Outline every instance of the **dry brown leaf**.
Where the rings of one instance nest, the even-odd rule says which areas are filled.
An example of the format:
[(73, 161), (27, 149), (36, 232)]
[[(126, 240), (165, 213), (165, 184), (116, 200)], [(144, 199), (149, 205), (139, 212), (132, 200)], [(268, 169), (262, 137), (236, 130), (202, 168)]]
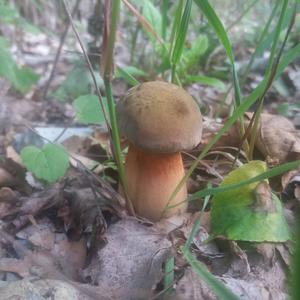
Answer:
[(62, 143), (66, 150), (69, 152), (76, 154), (82, 153), (85, 150), (83, 149), (86, 142), (86, 140), (90, 140), (90, 138), (74, 135), (64, 140), (63, 143)]
[[(300, 132), (296, 130), (292, 122), (283, 116), (270, 114), (266, 113), (262, 113), (258, 128), (258, 132), (256, 142), (256, 147), (266, 159), (269, 159), (271, 163), (281, 163), (292, 160), (300, 159)], [(215, 147), (240, 147), (241, 142), (240, 123), (237, 122), (225, 133), (223, 135), (216, 144)], [(208, 143), (215, 135), (218, 130), (223, 127), (223, 124), (219, 123), (214, 119), (204, 118), (203, 126), (204, 126), (203, 132), (202, 147)], [(244, 121), (246, 130), (254, 113), (251, 112), (246, 112)]]
[[(215, 277), (224, 284), (234, 293), (239, 297), (245, 300), (262, 299), (270, 299), (283, 300), (287, 299), (287, 294), (285, 294), (279, 286), (273, 286), (268, 283), (261, 278), (255, 278), (255, 276), (244, 279), (238, 279), (227, 276), (222, 277), (220, 276)], [(214, 300), (218, 299), (210, 288), (206, 284), (191, 268), (187, 268), (183, 277), (179, 281), (172, 299), (177, 300), (197, 300), (201, 299), (210, 300)], [(272, 275), (275, 276), (276, 274)]]
[[(84, 266), (86, 259), (87, 250), (86, 249), (86, 243), (84, 239), (74, 242), (68, 241), (65, 234), (56, 234), (52, 236), (50, 231), (43, 230), (38, 238), (39, 233), (36, 229), (34, 236), (29, 236), (29, 241), (35, 245), (36, 250), (32, 251), (24, 249), (18, 249), (18, 244), (14, 242), (14, 247), (16, 251), (20, 256), (24, 255), (24, 259), (0, 258), (0, 271), (12, 272), (17, 274), (24, 278), (33, 275), (43, 278), (49, 278), (79, 280), (79, 276), (80, 272)], [(47, 241), (41, 241), (41, 237), (47, 239)]]
[(16, 204), (18, 200), (16, 193), (9, 188), (8, 187), (4, 187), (0, 189), (0, 219), (2, 219), (7, 216), (16, 213)]
[(272, 199), (272, 193), (271, 189), (269, 185), (266, 181), (261, 181), (256, 187), (254, 191), (255, 196), (256, 200), (253, 206), (254, 211), (259, 212), (272, 213), (276, 212), (276, 208), (273, 200)]
[(16, 236), (20, 239), (24, 239), (30, 241), (31, 244), (38, 248), (46, 250), (50, 250), (54, 247), (55, 239), (55, 229), (53, 225), (49, 219), (45, 218), (38, 220), (38, 223), (34, 225), (30, 225), (26, 227), (17, 233)]
[(10, 272), (15, 273), (22, 277), (28, 277), (30, 274), (29, 268), (28, 261), (16, 259), (14, 258), (1, 258), (0, 261), (0, 271)]
[(288, 172), (282, 176), (281, 182), (283, 189), (283, 195), (284, 199), (288, 200), (291, 199), (296, 199), (300, 200), (300, 169), (296, 170), (295, 170)]
[(57, 205), (63, 201), (63, 199), (61, 195), (61, 191), (58, 184), (54, 184), (52, 187), (47, 190), (33, 194), (29, 197), (21, 197), (19, 201), (22, 201), (22, 205), (18, 209), (18, 214), (17, 218), (12, 221), (13, 224), (17, 230), (23, 227), (29, 222), (28, 215), (36, 216), (44, 210)]
[(4, 187), (13, 186), (14, 184), (14, 179), (13, 177), (9, 172), (2, 168), (0, 168), (0, 187)]
[(113, 299), (105, 294), (108, 292), (102, 290), (98, 291), (96, 287), (81, 284), (74, 282), (69, 282), (60, 280), (48, 279), (38, 279), (36, 276), (33, 281), (31, 278), (15, 281), (3, 283), (0, 288), (1, 299), (3, 300), (24, 299), (28, 300), (39, 299), (54, 299), (58, 300), (61, 299), (68, 300), (66, 299), (79, 300), (92, 300), (96, 299), (109, 300)]
[[(106, 290), (111, 287), (112, 299), (150, 299), (152, 292), (152, 288), (163, 278), (162, 269), (162, 264), (170, 254), (171, 248), (171, 244), (163, 234), (154, 228), (141, 225), (141, 224), (132, 218), (123, 219), (109, 227), (106, 235), (107, 241), (106, 245), (96, 253), (92, 259), (89, 267), (84, 272), (85, 278), (88, 278), (101, 289)], [(117, 298), (113, 295), (119, 295)]]
[[(257, 138), (256, 142), (256, 146), (259, 150), (266, 158), (270, 158), (273, 163), (282, 163), (291, 160), (300, 159), (300, 133), (294, 127), (293, 123), (286, 118), (282, 116), (278, 115), (273, 115), (265, 113), (262, 113), (259, 125)], [(248, 117), (250, 118), (252, 114), (248, 113)]]
[(4, 258), (0, 259), (0, 270), (2, 271), (15, 273), (24, 278), (31, 276), (37, 276), (41, 278), (47, 278), (60, 279), (62, 280), (67, 278), (62, 272), (55, 258), (47, 251), (27, 251), (24, 258), (22, 259), (8, 258)]
[(105, 128), (95, 128), (92, 139), (93, 141), (91, 145), (98, 144), (100, 144), (102, 148), (106, 150), (107, 151), (109, 151), (110, 155), (112, 155), (110, 151), (111, 148), (110, 135), (109, 131)]
[(227, 272), (225, 274), (234, 278), (244, 279), (249, 275), (250, 271), (250, 267), (247, 256), (245, 251), (240, 248), (237, 242), (233, 241), (229, 241), (229, 245), (231, 256), (231, 261), (230, 266)]
[(6, 149), (6, 157), (11, 159), (20, 165), (23, 166), (21, 157), (20, 156), (12, 146), (8, 146)]
[(51, 252), (51, 253), (56, 259), (59, 264), (62, 271), (64, 275), (71, 279), (75, 280), (79, 280), (79, 273), (83, 268), (86, 261), (87, 253), (86, 241), (83, 237), (78, 241), (68, 241), (67, 237), (63, 234), (63, 239), (55, 243), (54, 247)]
[(14, 188), (22, 192), (27, 192), (29, 191), (29, 187), (25, 179), (25, 175), (26, 173), (24, 167), (23, 167), (19, 164), (13, 160), (9, 158), (5, 158), (1, 160), (0, 161), (0, 187), (9, 187)]
[(77, 154), (71, 153), (72, 156), (70, 158), (70, 164), (76, 168), (80, 167), (79, 164), (79, 162), (88, 169), (91, 170), (95, 168), (96, 166), (100, 166), (100, 169), (98, 170), (102, 171), (104, 168), (102, 165), (95, 161), (84, 156)]

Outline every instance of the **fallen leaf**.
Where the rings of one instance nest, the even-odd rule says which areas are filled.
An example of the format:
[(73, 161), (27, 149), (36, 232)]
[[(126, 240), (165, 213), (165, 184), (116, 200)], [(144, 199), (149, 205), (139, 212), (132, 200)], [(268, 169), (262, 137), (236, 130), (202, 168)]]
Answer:
[(18, 198), (15, 192), (14, 191), (7, 187), (4, 187), (0, 189), (0, 219), (2, 219), (9, 215), (15, 214), (18, 210), (16, 208), (16, 203), (18, 202)]
[(86, 242), (84, 238), (82, 238), (78, 241), (68, 241), (66, 235), (63, 235), (61, 240), (56, 242), (51, 252), (51, 253), (56, 259), (64, 275), (66, 275), (69, 279), (76, 280), (80, 280), (80, 274), (85, 264), (87, 255), (87, 249)]
[[(254, 276), (250, 277), (246, 279), (238, 279), (227, 276), (226, 277), (216, 276), (216, 278), (224, 284), (235, 294), (242, 299), (246, 300), (261, 299), (270, 299), (283, 300), (287, 299), (287, 294), (282, 291), (279, 287), (273, 286), (267, 282), (264, 281), (263, 278), (258, 278)], [(185, 271), (184, 275), (179, 281), (176, 287), (175, 294), (171, 296), (173, 300), (197, 300), (201, 299), (210, 300), (216, 300), (218, 299), (213, 292), (201, 278), (191, 269), (187, 268)]]
[[(212, 234), (215, 236), (222, 235), (232, 240), (237, 240), (263, 242), (264, 241), (282, 242), (287, 241), (290, 237), (288, 226), (283, 214), (282, 206), (276, 195), (271, 192), (267, 186), (268, 182), (264, 183), (254, 183), (242, 186), (241, 188), (230, 189), (215, 195), (212, 202), (211, 216), (212, 224)], [(246, 180), (259, 175), (267, 170), (265, 162), (260, 161), (252, 161), (229, 173), (219, 187), (226, 187), (226, 185), (236, 184), (242, 180)]]
[(285, 200), (296, 199), (300, 200), (300, 169), (296, 170), (294, 170), (287, 173), (282, 176), (282, 181), (281, 179), (283, 190), (282, 195)]
[[(300, 133), (295, 128), (292, 122), (286, 118), (282, 116), (278, 115), (273, 115), (265, 113), (260, 114), (260, 122), (258, 128), (258, 133), (256, 143), (256, 145), (259, 150), (266, 158), (269, 157), (273, 163), (282, 163), (287, 161), (300, 159)], [(253, 114), (247, 113), (249, 119)]]
[(20, 191), (21, 192), (28, 193), (29, 191), (29, 187), (25, 179), (25, 176), (26, 172), (23, 166), (22, 166), (13, 160), (9, 158), (5, 158), (0, 160), (0, 187), (8, 187), (16, 189)]
[(11, 159), (17, 163), (22, 166), (22, 161), (20, 156), (12, 146), (8, 146), (6, 149), (6, 157)]
[(66, 170), (69, 166), (69, 158), (64, 148), (57, 144), (53, 144), (49, 143), (44, 145), (42, 149), (40, 149), (34, 146), (27, 146), (21, 150), (21, 157), (24, 164), (37, 178), (43, 179), (49, 182), (55, 182), (64, 175)]
[[(35, 233), (35, 237), (30, 236), (29, 241), (36, 245), (40, 245), (36, 249), (32, 251), (24, 249), (20, 252), (19, 249), (16, 249), (19, 255), (24, 255), (23, 259), (7, 258), (0, 258), (0, 271), (11, 272), (15, 273), (24, 278), (34, 275), (43, 278), (52, 278), (66, 280), (66, 279), (75, 280), (79, 280), (80, 276), (80, 272), (84, 266), (86, 259), (86, 243), (84, 239), (76, 242), (69, 242), (65, 234), (57, 234), (52, 237), (45, 231), (40, 237), (50, 238), (47, 243), (45, 242), (41, 242), (37, 236), (37, 232)], [(14, 247), (18, 247), (18, 244), (14, 244)]]
[(272, 192), (268, 182), (264, 181), (263, 182), (259, 182), (255, 188), (254, 192), (256, 200), (254, 203), (253, 207), (254, 211), (259, 212), (271, 213), (275, 213), (276, 209), (275, 204), (272, 199)]
[(17, 209), (18, 213), (17, 217), (11, 222), (15, 227), (16, 230), (18, 230), (24, 226), (29, 222), (29, 215), (35, 216), (45, 210), (55, 206), (62, 202), (63, 200), (59, 186), (59, 184), (54, 184), (52, 187), (44, 191), (34, 193), (29, 197), (20, 197), (21, 206)]
[(38, 248), (45, 250), (50, 250), (54, 247), (55, 241), (55, 229), (51, 222), (47, 218), (43, 218), (43, 219), (38, 220), (38, 224), (32, 225), (30, 225), (26, 227), (17, 233), (16, 236), (20, 239), (28, 240), (31, 244)]
[(160, 233), (157, 229), (141, 225), (138, 221), (131, 219), (123, 219), (108, 228), (106, 235), (107, 244), (92, 258), (91, 264), (84, 271), (84, 278), (89, 279), (101, 289), (106, 290), (111, 286), (112, 299), (148, 299), (152, 295), (153, 287), (163, 278), (162, 269), (162, 264), (170, 254), (171, 248), (171, 244), (167, 239), (165, 235)]
[(14, 186), (15, 182), (13, 177), (9, 172), (2, 168), (0, 168), (0, 187), (3, 187)]
[(247, 256), (245, 251), (240, 248), (238, 244), (234, 241), (229, 241), (230, 253), (231, 259), (229, 268), (227, 272), (226, 271), (226, 276), (229, 276), (234, 278), (245, 279), (247, 278), (251, 270), (250, 267)]

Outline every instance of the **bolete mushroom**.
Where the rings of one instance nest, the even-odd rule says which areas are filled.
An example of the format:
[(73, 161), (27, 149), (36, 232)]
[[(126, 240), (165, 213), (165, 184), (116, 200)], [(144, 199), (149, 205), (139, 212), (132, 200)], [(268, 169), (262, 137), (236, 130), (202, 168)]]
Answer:
[[(129, 142), (128, 153), (125, 162), (125, 168), (128, 184), (128, 195), (136, 212), (140, 216), (156, 221), (160, 219), (167, 205), (173, 205), (184, 201), (187, 196), (187, 189), (184, 185), (170, 203), (168, 203), (171, 195), (182, 178), (185, 172), (181, 155), (181, 151), (193, 149), (200, 142), (202, 134), (202, 118), (200, 110), (193, 98), (183, 89), (173, 84), (159, 81), (154, 81), (141, 84), (129, 90), (123, 99), (118, 103), (116, 108), (117, 118), (121, 135), (126, 136)], [(187, 205), (185, 203), (166, 210), (165, 216), (170, 216), (186, 210)]]

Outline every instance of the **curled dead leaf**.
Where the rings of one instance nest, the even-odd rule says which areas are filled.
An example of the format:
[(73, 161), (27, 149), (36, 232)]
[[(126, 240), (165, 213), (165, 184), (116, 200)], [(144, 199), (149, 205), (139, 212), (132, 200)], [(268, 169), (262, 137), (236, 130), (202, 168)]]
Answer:
[[(281, 163), (293, 160), (300, 159), (300, 132), (296, 130), (292, 122), (286, 118), (282, 116), (269, 114), (267, 113), (262, 113), (258, 129), (257, 139), (255, 144), (258, 149), (265, 157), (270, 159), (274, 163)], [(247, 113), (246, 115), (250, 120), (253, 113)]]
[(15, 192), (9, 188), (8, 187), (4, 187), (0, 189), (0, 219), (2, 219), (7, 216), (10, 215), (14, 214), (16, 211), (16, 204), (18, 200), (18, 198)]
[(276, 212), (276, 208), (274, 203), (272, 199), (272, 193), (271, 189), (269, 185), (266, 181), (262, 181), (256, 186), (255, 191), (254, 190), (256, 200), (254, 204), (254, 211), (259, 212), (271, 213)]
[(9, 158), (4, 158), (0, 160), (0, 187), (9, 187), (19, 190), (17, 191), (28, 193), (29, 189), (29, 187), (27, 183), (26, 184), (25, 176), (26, 172), (23, 166), (22, 166), (13, 160)]
[(11, 186), (14, 184), (14, 179), (13, 177), (9, 172), (2, 168), (0, 168), (0, 187), (4, 187)]
[(281, 181), (283, 189), (283, 191), (282, 195), (285, 200), (293, 199), (297, 199), (300, 200), (300, 169), (296, 170), (294, 170), (287, 173), (283, 175)]

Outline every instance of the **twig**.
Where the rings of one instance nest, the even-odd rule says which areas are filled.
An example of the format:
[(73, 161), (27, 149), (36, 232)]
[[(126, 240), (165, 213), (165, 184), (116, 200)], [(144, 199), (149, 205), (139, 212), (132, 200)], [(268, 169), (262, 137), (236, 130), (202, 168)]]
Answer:
[[(50, 75), (48, 80), (44, 89), (43, 98), (44, 99), (48, 98), (47, 97), (48, 92), (49, 88), (54, 76), (58, 61), (59, 61), (60, 55), (70, 26), (70, 19), (68, 19), (65, 29), (61, 37), (60, 42), (55, 58)], [(72, 16), (73, 14), (74, 16), (77, 11), (81, 0), (77, 0), (74, 6), (72, 12)]]
[(88, 57), (87, 53), (76, 28), (73, 21), (72, 16), (70, 12), (67, 4), (65, 0), (62, 0), (69, 19), (71, 25), (75, 35), (83, 53), (84, 57), (91, 75), (95, 86), (97, 95), (99, 99), (100, 105), (103, 112), (104, 118), (108, 129), (111, 134), (111, 127), (107, 117), (107, 114), (104, 105), (101, 93), (96, 80), (91, 63)]

